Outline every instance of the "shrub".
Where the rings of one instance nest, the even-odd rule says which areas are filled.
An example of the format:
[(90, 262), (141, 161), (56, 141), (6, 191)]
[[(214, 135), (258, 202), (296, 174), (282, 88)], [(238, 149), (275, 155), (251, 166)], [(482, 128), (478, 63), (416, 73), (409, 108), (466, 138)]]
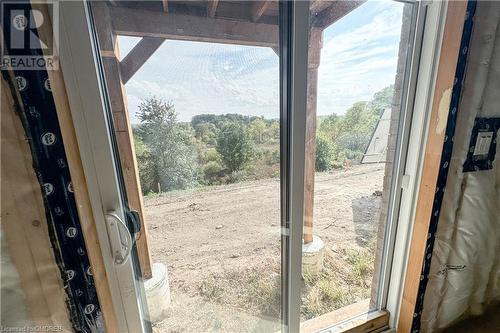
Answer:
[(317, 136), (316, 141), (316, 146), (315, 167), (316, 171), (320, 172), (329, 170), (332, 166), (331, 164), (333, 157), (333, 145), (329, 140), (322, 136)]
[(215, 161), (210, 161), (202, 167), (203, 176), (204, 180), (207, 184), (212, 185), (218, 183), (218, 180), (223, 176), (223, 172), (224, 168), (223, 167), (219, 162)]

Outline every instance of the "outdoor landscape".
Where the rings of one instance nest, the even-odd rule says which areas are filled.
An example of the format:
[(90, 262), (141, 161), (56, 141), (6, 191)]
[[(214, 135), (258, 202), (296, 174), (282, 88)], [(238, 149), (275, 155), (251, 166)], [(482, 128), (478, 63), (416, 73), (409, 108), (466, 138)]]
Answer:
[[(203, 331), (275, 331), (279, 329), (280, 305), (280, 185), (279, 120), (235, 114), (214, 115), (208, 114), (195, 115), (190, 122), (178, 121), (174, 103), (152, 97), (142, 101), (137, 116), (140, 121), (134, 128), (135, 146), (145, 204), (145, 216), (149, 231), (153, 261), (163, 263), (168, 267), (172, 304), (171, 312), (166, 320), (156, 324), (158, 332)], [(382, 112), (391, 105), (393, 87), (389, 86), (374, 94), (372, 100), (354, 103), (344, 114), (318, 117), (316, 145), (316, 164), (314, 230), (327, 244), (323, 270), (314, 276), (304, 275), (301, 312), (303, 321), (353, 303), (369, 298), (374, 263), (374, 253), (384, 171), (384, 164), (359, 164)]]

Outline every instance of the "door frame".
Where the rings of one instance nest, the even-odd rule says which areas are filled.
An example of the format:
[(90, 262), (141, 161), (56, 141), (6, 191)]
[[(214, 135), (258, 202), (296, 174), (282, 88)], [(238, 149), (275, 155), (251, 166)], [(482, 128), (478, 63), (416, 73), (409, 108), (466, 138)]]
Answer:
[(134, 269), (131, 259), (121, 265), (115, 265), (111, 252), (110, 234), (108, 234), (106, 214), (113, 212), (123, 221), (125, 221), (124, 206), (120, 185), (117, 156), (114, 152), (114, 139), (110, 131), (112, 124), (108, 116), (109, 102), (105, 93), (103, 74), (99, 65), (100, 59), (96, 52), (96, 40), (88, 22), (92, 22), (87, 1), (60, 1), (59, 5), (61, 26), (59, 47), (60, 63), (63, 74), (72, 115), (93, 213), (105, 268), (111, 293), (111, 299), (116, 315), (119, 332), (147, 332), (148, 328), (144, 318), (144, 311), (139, 292), (139, 285)]

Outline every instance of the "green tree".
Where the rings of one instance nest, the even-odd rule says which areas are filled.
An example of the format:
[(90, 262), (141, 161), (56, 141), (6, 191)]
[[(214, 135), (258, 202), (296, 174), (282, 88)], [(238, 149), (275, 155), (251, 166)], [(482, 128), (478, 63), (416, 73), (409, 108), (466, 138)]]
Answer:
[(248, 126), (248, 130), (249, 134), (254, 142), (260, 144), (264, 143), (264, 139), (267, 129), (267, 125), (265, 121), (261, 118), (257, 118), (250, 122)]
[(272, 122), (270, 126), (270, 133), (272, 140), (277, 141), (279, 141), (280, 137), (280, 122), (276, 120), (272, 120)]
[(138, 165), (141, 187), (143, 194), (147, 194), (152, 191), (155, 187), (154, 180), (154, 167), (151, 162), (152, 160), (146, 146), (140, 137), (136, 133), (134, 130), (134, 144), (137, 161)]
[(340, 117), (334, 113), (333, 114), (324, 118), (319, 122), (318, 133), (325, 136), (331, 140), (332, 142), (336, 142), (335, 141), (340, 134), (340, 130), (341, 130), (340, 126), (341, 122), (341, 117)]
[(384, 110), (391, 107), (394, 93), (394, 85), (392, 84), (375, 93), (374, 95), (371, 103), (374, 109), (379, 116), (381, 116)]
[(232, 122), (229, 122), (223, 125), (218, 135), (216, 149), (220, 155), (223, 163), (230, 173), (231, 172), (238, 171), (243, 169), (253, 157), (254, 151), (252, 143), (244, 126), (240, 124)]
[(379, 116), (374, 108), (370, 102), (357, 102), (347, 110), (342, 120), (341, 129), (341, 134), (348, 133), (372, 133), (379, 118)]
[(177, 116), (173, 105), (155, 97), (140, 102), (138, 116), (141, 123), (137, 130), (138, 135), (144, 144), (147, 151), (148, 183), (151, 183), (149, 190), (156, 191), (159, 183), (162, 191), (168, 191), (176, 189), (183, 189), (196, 185), (198, 176), (198, 166), (196, 152), (193, 142), (191, 130), (186, 126), (177, 122)]
[(205, 143), (212, 145), (214, 145), (216, 141), (217, 132), (217, 128), (216, 127), (213, 123), (209, 123), (201, 122), (203, 123), (198, 123), (194, 126), (195, 136), (197, 139)]

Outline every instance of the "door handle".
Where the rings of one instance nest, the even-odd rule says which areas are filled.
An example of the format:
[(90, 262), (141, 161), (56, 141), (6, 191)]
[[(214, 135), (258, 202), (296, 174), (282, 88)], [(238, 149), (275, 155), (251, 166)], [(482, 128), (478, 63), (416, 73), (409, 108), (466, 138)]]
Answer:
[(129, 258), (132, 250), (133, 244), (133, 239), (127, 226), (124, 222), (118, 215), (116, 212), (112, 211), (105, 214), (106, 218), (109, 238), (111, 247), (112, 255), (115, 264), (120, 266), (125, 264)]

